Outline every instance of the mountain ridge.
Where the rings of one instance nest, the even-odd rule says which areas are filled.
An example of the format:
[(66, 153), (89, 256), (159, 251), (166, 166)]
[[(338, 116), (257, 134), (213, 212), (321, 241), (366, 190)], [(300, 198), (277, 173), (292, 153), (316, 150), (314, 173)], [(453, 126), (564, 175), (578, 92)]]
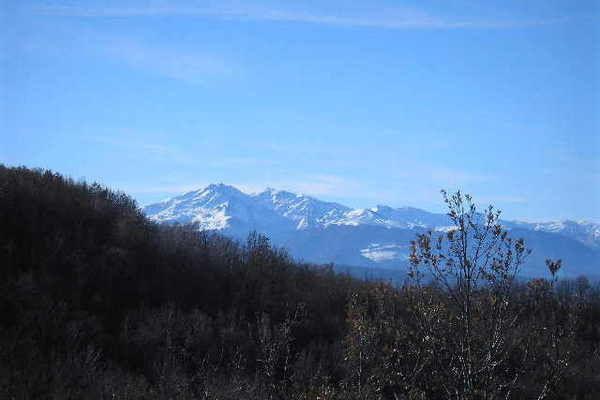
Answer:
[[(323, 201), (308, 195), (270, 188), (256, 193), (246, 193), (233, 186), (220, 183), (207, 186), (143, 208), (144, 213), (153, 221), (163, 223), (197, 224), (199, 229), (219, 231), (242, 240), (251, 230), (263, 233), (270, 237), (274, 244), (288, 248), (293, 256), (309, 261), (384, 268), (406, 267), (408, 262), (408, 243), (419, 231), (447, 231), (453, 223), (446, 214), (434, 213), (413, 207), (403, 207), (395, 208), (381, 204), (368, 208), (353, 208), (334, 202)], [(539, 247), (540, 254), (535, 263), (543, 263), (542, 254), (557, 256), (576, 265), (579, 270), (589, 270), (597, 255), (600, 260), (600, 223), (565, 220), (541, 222), (501, 221), (506, 228), (528, 237)]]
[[(393, 227), (411, 228), (416, 227), (430, 228), (441, 222), (448, 221), (446, 214), (432, 212), (414, 207), (404, 206), (395, 208), (381, 203), (369, 208), (352, 208), (336, 202), (323, 201), (313, 196), (268, 187), (260, 192), (247, 193), (231, 185), (220, 183), (208, 185), (204, 188), (187, 192), (160, 202), (150, 204), (143, 207), (144, 212), (157, 222), (181, 222), (172, 220), (171, 216), (162, 212), (174, 201), (187, 200), (194, 194), (215, 193), (223, 197), (229, 195), (240, 196), (256, 200), (260, 204), (276, 212), (299, 223), (296, 229), (303, 229), (318, 223), (326, 226), (331, 224), (346, 225), (372, 224)], [(577, 227), (585, 227), (594, 239), (600, 239), (600, 224), (591, 221), (581, 220), (562, 219), (558, 220), (531, 222), (516, 220), (507, 220), (503, 221), (509, 228), (516, 227), (554, 233), (559, 233), (565, 230), (573, 231)], [(188, 222), (201, 222), (199, 221), (184, 221)], [(303, 221), (303, 217), (309, 220)]]

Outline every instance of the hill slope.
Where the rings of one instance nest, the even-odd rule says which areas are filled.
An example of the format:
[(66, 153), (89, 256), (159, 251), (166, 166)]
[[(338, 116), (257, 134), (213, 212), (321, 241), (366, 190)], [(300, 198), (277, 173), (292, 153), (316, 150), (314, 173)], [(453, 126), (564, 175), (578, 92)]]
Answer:
[(266, 237), (252, 236), (242, 245), (216, 234), (206, 234), (184, 227), (159, 226), (146, 218), (129, 196), (95, 185), (79, 184), (52, 172), (0, 166), (0, 398), (201, 398), (208, 391), (218, 398), (243, 398), (229, 379), (235, 373), (239, 383), (248, 388), (261, 367), (256, 362), (267, 340), (297, 309), (311, 316), (293, 327), (295, 351), (317, 347), (324, 354), (307, 363), (309, 369), (327, 368), (332, 373), (340, 373), (332, 363), (337, 355), (326, 346), (343, 338), (346, 295), (359, 283), (320, 267), (294, 263), (286, 253), (270, 246)]

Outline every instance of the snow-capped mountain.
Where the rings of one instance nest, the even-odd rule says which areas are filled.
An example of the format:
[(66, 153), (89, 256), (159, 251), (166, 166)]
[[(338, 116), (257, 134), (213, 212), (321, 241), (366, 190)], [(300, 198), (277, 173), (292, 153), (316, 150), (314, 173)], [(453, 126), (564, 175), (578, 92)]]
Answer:
[(246, 233), (250, 230), (271, 230), (290, 229), (293, 225), (293, 221), (277, 212), (265, 202), (259, 200), (256, 196), (252, 196), (242, 192), (232, 186), (221, 184), (212, 184), (203, 189), (186, 193), (186, 194), (144, 208), (145, 213), (152, 219), (158, 222), (177, 223), (195, 223), (203, 230), (233, 230), (240, 233)]
[[(405, 266), (408, 258), (410, 241), (417, 232), (428, 230), (446, 231), (451, 224), (448, 215), (428, 212), (420, 209), (408, 207), (396, 208), (380, 205), (370, 208), (354, 209), (337, 203), (322, 201), (309, 196), (269, 188), (259, 193), (245, 193), (232, 186), (221, 184), (213, 184), (202, 189), (186, 193), (163, 202), (147, 206), (143, 209), (150, 219), (163, 223), (196, 223), (201, 230), (214, 230), (242, 239), (252, 230), (267, 234), (275, 244), (287, 247), (294, 256), (308, 261), (319, 262), (332, 262), (343, 265), (393, 268)], [(505, 221), (504, 225), (517, 236), (524, 237), (534, 250), (533, 262), (543, 265), (544, 257), (564, 259), (565, 265), (570, 264), (582, 273), (595, 272), (600, 260), (600, 224), (570, 221), (535, 223)]]
[(309, 196), (268, 188), (261, 193), (247, 194), (232, 186), (221, 184), (212, 184), (203, 189), (186, 193), (163, 202), (150, 205), (144, 208), (144, 212), (155, 222), (182, 223), (197, 223), (202, 230), (220, 230), (237, 227), (241, 224), (251, 229), (257, 229), (261, 224), (278, 231), (292, 229), (325, 228), (332, 225), (346, 225), (350, 226), (365, 225), (404, 229), (421, 228), (434, 228), (448, 225), (449, 221), (446, 215), (431, 213), (411, 207), (393, 208), (381, 205), (371, 208), (355, 209), (336, 203), (322, 201)]
[(394, 208), (383, 205), (378, 205), (372, 208), (352, 210), (348, 212), (340, 219), (334, 223), (341, 225), (370, 225), (381, 226), (389, 228), (401, 228), (405, 229), (422, 228), (427, 228), (434, 229), (446, 226), (450, 223), (447, 215), (430, 213), (416, 208), (408, 207)]
[(251, 230), (266, 231), (273, 231), (277, 232), (326, 226), (340, 220), (351, 209), (340, 204), (321, 201), (308, 196), (269, 188), (260, 193), (252, 194), (247, 194), (232, 186), (221, 184), (212, 184), (203, 189), (193, 191), (166, 201), (145, 207), (144, 212), (153, 220), (158, 222), (179, 223), (196, 223), (202, 230), (234, 230), (244, 234)]
[(600, 224), (584, 221), (562, 220), (564, 221), (556, 221), (536, 223), (515, 222), (513, 226), (521, 226), (536, 231), (554, 233), (573, 238), (585, 244), (592, 246), (600, 247)]
[(335, 203), (321, 201), (308, 196), (295, 194), (290, 192), (276, 190), (268, 187), (266, 190), (260, 193), (250, 196), (260, 204), (284, 217), (289, 219), (294, 222), (296, 229), (303, 229), (326, 226), (337, 221), (350, 211), (348, 207)]

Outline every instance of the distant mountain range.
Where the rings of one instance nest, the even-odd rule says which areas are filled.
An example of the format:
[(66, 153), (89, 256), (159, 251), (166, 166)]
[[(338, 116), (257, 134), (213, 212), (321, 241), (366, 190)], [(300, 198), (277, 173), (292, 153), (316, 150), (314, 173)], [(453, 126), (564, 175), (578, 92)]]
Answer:
[[(274, 244), (287, 248), (294, 257), (311, 262), (332, 263), (342, 266), (373, 270), (390, 269), (404, 272), (408, 266), (409, 244), (418, 232), (428, 230), (445, 231), (452, 225), (446, 214), (431, 213), (420, 209), (408, 207), (394, 208), (380, 204), (372, 208), (355, 209), (336, 203), (322, 201), (309, 196), (269, 188), (259, 193), (247, 194), (232, 186), (221, 184), (212, 184), (203, 189), (189, 192), (166, 201), (146, 206), (143, 210), (150, 219), (163, 223), (196, 223), (202, 230), (213, 230), (241, 239), (253, 230), (266, 234)], [(600, 275), (600, 224), (588, 222), (567, 220), (556, 222), (531, 223), (514, 221), (503, 221), (504, 226), (511, 231), (512, 237), (523, 237), (533, 252), (523, 270), (523, 274), (533, 276), (545, 274), (544, 259), (549, 258), (562, 258), (565, 266), (564, 274), (568, 276), (587, 275), (594, 277)]]

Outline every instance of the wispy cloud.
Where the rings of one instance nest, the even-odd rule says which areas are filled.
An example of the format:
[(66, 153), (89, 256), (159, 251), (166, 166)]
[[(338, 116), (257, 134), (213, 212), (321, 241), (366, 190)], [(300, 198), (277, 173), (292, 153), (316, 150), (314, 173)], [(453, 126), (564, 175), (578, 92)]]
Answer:
[(469, 172), (465, 170), (436, 166), (431, 166), (429, 165), (424, 167), (426, 170), (430, 180), (444, 187), (453, 186), (458, 187), (466, 185), (481, 184), (488, 182), (493, 179), (492, 175), (475, 172)]
[(237, 61), (211, 50), (200, 44), (192, 42), (180, 42), (132, 33), (135, 31), (119, 33), (108, 30), (104, 31), (90, 27), (76, 28), (66, 25), (61, 25), (54, 29), (60, 39), (54, 37), (50, 39), (35, 35), (30, 38), (26, 38), (19, 45), (25, 52), (74, 58), (87, 57), (97, 59), (141, 72), (197, 85), (203, 85), (215, 82), (235, 80), (243, 76), (243, 69)]
[(559, 22), (565, 19), (509, 19), (497, 20), (463, 17), (447, 17), (433, 14), (413, 8), (399, 7), (383, 9), (376, 7), (370, 10), (353, 11), (342, 11), (331, 13), (297, 8), (279, 8), (257, 4), (229, 4), (221, 1), (218, 6), (213, 4), (201, 5), (175, 3), (153, 3), (147, 5), (92, 7), (54, 4), (36, 8), (36, 12), (53, 15), (83, 17), (134, 17), (177, 16), (215, 18), (229, 20), (302, 23), (344, 27), (354, 27), (388, 29), (474, 29), (478, 28), (497, 29), (543, 25)]
[[(175, 165), (187, 167), (201, 167), (222, 170), (256, 167), (274, 167), (280, 165), (277, 161), (269, 159), (251, 156), (244, 156), (226, 155), (220, 154), (212, 156), (209, 154), (203, 154), (199, 156), (192, 151), (173, 144), (158, 141), (150, 142), (139, 135), (131, 135), (126, 133), (121, 136), (95, 136), (90, 138), (91, 141), (126, 151), (139, 157), (147, 158), (151, 158), (156, 161), (165, 161)], [(146, 189), (148, 193), (166, 191), (159, 188), (157, 189)], [(177, 186), (171, 186), (170, 187), (177, 188)], [(186, 184), (187, 186), (194, 187)]]
[(210, 166), (214, 168), (233, 167), (241, 168), (250, 167), (274, 167), (280, 165), (277, 161), (270, 159), (257, 157), (247, 156), (226, 156), (220, 158), (216, 160), (212, 160), (208, 162)]
[(364, 186), (359, 182), (341, 176), (326, 174), (317, 174), (303, 177), (286, 182), (274, 182), (268, 186), (277, 187), (308, 195), (314, 196), (343, 197), (355, 194), (364, 190)]
[(175, 164), (187, 166), (199, 165), (199, 160), (195, 157), (176, 146), (168, 144), (156, 143), (151, 143), (125, 135), (124, 137), (108, 136), (99, 136), (91, 137), (90, 140), (96, 143), (106, 145), (128, 151), (141, 157), (150, 157), (158, 161), (166, 161)]
[(96, 49), (105, 56), (133, 68), (143, 70), (169, 78), (195, 84), (204, 84), (215, 79), (230, 78), (238, 73), (232, 64), (216, 56), (199, 49), (186, 49), (169, 46), (163, 46), (155, 44), (149, 44), (145, 42), (129, 38), (117, 37), (101, 37), (96, 40)]

